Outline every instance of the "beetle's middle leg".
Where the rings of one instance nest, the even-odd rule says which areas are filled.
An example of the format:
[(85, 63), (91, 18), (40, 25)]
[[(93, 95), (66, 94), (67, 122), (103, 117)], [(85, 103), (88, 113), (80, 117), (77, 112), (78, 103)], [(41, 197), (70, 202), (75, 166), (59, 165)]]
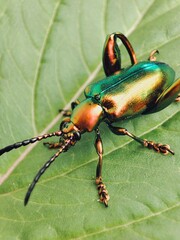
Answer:
[(126, 130), (128, 129), (117, 127), (115, 127), (110, 124), (109, 123), (109, 128), (114, 134), (119, 135), (126, 135), (130, 137), (141, 144), (145, 147), (150, 148), (148, 149), (152, 149), (158, 152), (162, 153), (166, 155), (166, 154), (170, 153), (174, 155), (174, 153), (170, 148), (170, 146), (166, 144), (156, 143), (153, 141), (149, 141), (145, 139), (140, 138), (131, 133)]
[[(70, 121), (70, 117), (72, 113), (72, 111), (79, 103), (79, 102), (77, 99), (76, 101), (71, 103), (71, 110), (69, 110), (59, 109), (59, 112), (63, 112), (63, 116), (66, 117), (61, 123), (60, 125), (60, 129), (62, 130), (63, 124), (68, 121)], [(43, 144), (49, 148), (50, 149), (56, 149), (62, 147), (62, 146), (64, 143), (65, 142), (61, 141), (61, 137), (59, 141), (60, 142), (44, 142)]]
[(176, 102), (180, 102), (180, 93), (179, 93), (175, 100)]
[(110, 197), (107, 190), (105, 185), (102, 181), (102, 166), (103, 148), (102, 141), (100, 135), (99, 129), (96, 129), (96, 136), (95, 145), (96, 151), (99, 157), (99, 158), (96, 170), (96, 181), (99, 197), (99, 201), (103, 203), (104, 203), (105, 206), (108, 207), (108, 202), (110, 198)]
[(148, 59), (150, 61), (156, 61), (156, 56), (154, 55), (159, 54), (159, 51), (156, 49), (152, 51), (151, 52)]

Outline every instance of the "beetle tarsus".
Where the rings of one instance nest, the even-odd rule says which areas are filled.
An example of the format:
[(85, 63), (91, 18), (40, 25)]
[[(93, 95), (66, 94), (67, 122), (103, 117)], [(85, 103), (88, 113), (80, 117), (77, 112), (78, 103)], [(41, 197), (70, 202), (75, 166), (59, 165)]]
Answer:
[(99, 181), (99, 179), (96, 179), (96, 181), (99, 197), (99, 201), (103, 203), (104, 203), (105, 207), (108, 207), (108, 202), (110, 198), (110, 197), (106, 188), (105, 184), (103, 183), (101, 177)]
[(56, 142), (43, 142), (43, 145), (47, 147), (49, 149), (53, 149), (60, 148), (62, 145), (62, 143)]
[(153, 141), (149, 141), (145, 139), (140, 138), (136, 136), (128, 131), (126, 130), (128, 129), (117, 127), (115, 127), (110, 124), (108, 124), (109, 129), (115, 134), (118, 135), (126, 135), (130, 137), (141, 144), (145, 147), (150, 148), (148, 149), (153, 149), (158, 152), (163, 153), (165, 155), (169, 153), (172, 153), (170, 154), (174, 155), (174, 152), (171, 150), (169, 145), (167, 144), (156, 143)]
[(150, 53), (150, 55), (148, 59), (150, 61), (156, 61), (156, 56), (154, 55), (159, 54), (159, 51), (156, 49), (154, 50)]
[(175, 153), (171, 150), (169, 145), (167, 144), (156, 143), (152, 141), (147, 141), (149, 140), (144, 139), (144, 141), (143, 145), (148, 148), (150, 149), (154, 149), (156, 151), (165, 154), (163, 155), (168, 155), (166, 154), (171, 153), (173, 156), (174, 154)]

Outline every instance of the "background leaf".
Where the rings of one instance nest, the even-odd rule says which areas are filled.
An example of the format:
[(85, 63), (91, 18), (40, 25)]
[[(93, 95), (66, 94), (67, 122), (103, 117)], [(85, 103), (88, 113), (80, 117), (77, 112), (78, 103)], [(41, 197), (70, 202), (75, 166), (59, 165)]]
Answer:
[[(11, 166), (15, 170), (1, 186), (0, 191), (0, 239), (9, 239), (118, 239), (179, 239), (180, 231), (180, 171), (179, 126), (180, 108), (178, 104), (174, 103), (161, 112), (122, 122), (118, 124), (139, 136), (170, 144), (176, 155), (166, 157), (143, 148), (136, 143), (125, 137), (118, 137), (109, 132), (103, 123), (100, 128), (104, 146), (104, 157), (103, 176), (111, 197), (109, 208), (105, 209), (102, 204), (97, 203), (97, 193), (94, 181), (97, 156), (93, 146), (94, 138), (94, 133), (88, 133), (82, 137), (81, 142), (60, 157), (56, 161), (41, 179), (32, 195), (28, 206), (23, 208), (23, 199), (29, 183), (43, 163), (50, 158), (54, 151), (49, 151), (39, 144), (34, 148), (29, 147), (16, 150), (2, 156), (0, 160), (0, 169), (2, 178)], [(107, 34), (116, 31), (122, 32), (128, 36), (137, 54), (139, 60), (147, 59), (152, 49), (159, 49), (160, 53), (157, 60), (166, 62), (174, 68), (178, 77), (180, 73), (179, 49), (180, 39), (180, 1), (123, 0), (90, 0), (62, 1), (58, 0), (44, 1), (40, 0), (22, 1), (0, 0), (0, 123), (0, 146), (5, 146), (12, 143), (38, 134), (44, 131), (51, 131), (59, 128), (59, 122), (58, 109), (70, 106), (70, 102), (82, 94), (85, 84), (105, 76), (101, 68), (101, 59), (103, 44)], [(126, 67), (129, 63), (128, 56), (122, 51), (123, 62)], [(15, 169), (13, 165), (23, 160)]]

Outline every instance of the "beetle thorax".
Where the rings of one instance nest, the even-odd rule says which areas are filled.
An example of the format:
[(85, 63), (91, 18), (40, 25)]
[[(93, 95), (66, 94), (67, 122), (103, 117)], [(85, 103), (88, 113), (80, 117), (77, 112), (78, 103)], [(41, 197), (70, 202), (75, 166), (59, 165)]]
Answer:
[(72, 123), (82, 132), (87, 131), (89, 132), (95, 129), (95, 128), (100, 122), (102, 118), (103, 114), (103, 110), (101, 106), (94, 102), (93, 102), (91, 98), (87, 98), (89, 99), (86, 99), (76, 106), (74, 110), (73, 111), (71, 118)]

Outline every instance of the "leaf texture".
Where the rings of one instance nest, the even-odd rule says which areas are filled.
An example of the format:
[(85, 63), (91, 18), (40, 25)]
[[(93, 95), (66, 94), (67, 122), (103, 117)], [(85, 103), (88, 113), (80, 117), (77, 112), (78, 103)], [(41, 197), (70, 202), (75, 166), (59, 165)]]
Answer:
[[(166, 109), (158, 113), (120, 122), (118, 126), (125, 127), (135, 134), (144, 138), (170, 144), (175, 152), (174, 156), (163, 156), (140, 146), (127, 137), (118, 137), (109, 132), (105, 124), (101, 124), (100, 129), (104, 147), (103, 179), (107, 186), (111, 198), (107, 209), (101, 204), (97, 202), (98, 197), (94, 181), (97, 161), (97, 155), (94, 148), (94, 133), (86, 133), (77, 145), (61, 156), (56, 161), (42, 177), (36, 187), (26, 208), (23, 205), (23, 199), (29, 184), (39, 169), (53, 154), (55, 150), (49, 151), (40, 143), (34, 147), (30, 146), (13, 151), (1, 156), (0, 163), (1, 184), (0, 189), (0, 239), (102, 239), (179, 239), (180, 231), (180, 151), (179, 147), (180, 125), (180, 106), (175, 102)], [(61, 116), (57, 113), (59, 108), (69, 108), (72, 101), (78, 98), (82, 99), (85, 86), (92, 82), (104, 77), (101, 63), (103, 44), (107, 34), (117, 31), (121, 32), (128, 36), (137, 54), (139, 60), (147, 59), (152, 49), (158, 49), (160, 53), (158, 60), (168, 63), (176, 72), (176, 77), (180, 76), (179, 46), (180, 42), (180, 1), (127, 0), (91, 1), (87, 0), (17, 1), (8, 1), (0, 0), (0, 122), (0, 147), (49, 131), (58, 130)], [(129, 66), (129, 60), (124, 50), (122, 50), (123, 66)]]

